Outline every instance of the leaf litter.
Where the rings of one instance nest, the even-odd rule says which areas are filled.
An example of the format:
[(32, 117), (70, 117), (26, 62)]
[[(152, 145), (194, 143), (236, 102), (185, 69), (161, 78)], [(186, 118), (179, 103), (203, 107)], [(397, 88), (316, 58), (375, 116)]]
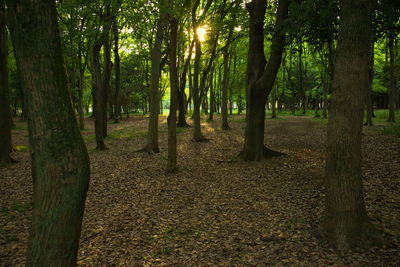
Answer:
[[(344, 254), (339, 254), (321, 239), (316, 232), (323, 216), (324, 200), (323, 184), (326, 130), (324, 125), (307, 117), (287, 117), (283, 120), (267, 120), (265, 142), (272, 149), (285, 153), (284, 156), (260, 162), (246, 162), (234, 161), (222, 163), (236, 157), (242, 147), (244, 122), (242, 117), (230, 121), (231, 131), (221, 131), (219, 120), (202, 123), (203, 134), (211, 141), (198, 143), (192, 141), (192, 128), (184, 128), (178, 132), (178, 173), (165, 174), (167, 154), (167, 129), (165, 117), (160, 117), (160, 154), (134, 153), (145, 145), (147, 121), (143, 116), (134, 116), (129, 119), (123, 119), (121, 124), (109, 124), (110, 138), (105, 139), (110, 150), (95, 152), (93, 121), (86, 119), (87, 130), (83, 132), (91, 159), (91, 181), (87, 199), (78, 259), (78, 266), (326, 266), (400, 266), (400, 176), (400, 138), (382, 135), (373, 128), (366, 128), (363, 137), (363, 166), (365, 197), (368, 212), (373, 222), (389, 234), (390, 246), (368, 249), (361, 249)], [(32, 190), (29, 152), (20, 149), (12, 155), (20, 162), (0, 170), (0, 266), (23, 266), (30, 220)], [(27, 130), (13, 130), (13, 146), (28, 146)]]

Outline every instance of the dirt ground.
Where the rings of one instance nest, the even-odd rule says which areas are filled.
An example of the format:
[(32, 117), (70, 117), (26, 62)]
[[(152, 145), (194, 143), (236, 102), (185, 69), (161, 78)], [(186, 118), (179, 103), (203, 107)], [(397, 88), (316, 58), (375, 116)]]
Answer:
[[(160, 117), (160, 154), (134, 153), (145, 145), (147, 119), (141, 116), (134, 116), (118, 124), (110, 124), (110, 136), (105, 140), (109, 150), (100, 152), (95, 151), (93, 123), (90, 119), (86, 120), (88, 130), (83, 131), (91, 159), (91, 181), (87, 199), (78, 260), (80, 266), (400, 266), (400, 138), (381, 135), (376, 128), (365, 129), (363, 139), (363, 167), (365, 196), (368, 212), (373, 222), (388, 234), (389, 244), (384, 247), (353, 251), (346, 254), (339, 254), (321, 239), (317, 229), (322, 219), (324, 198), (323, 187), (325, 124), (308, 117), (282, 117), (276, 120), (267, 120), (265, 142), (271, 148), (287, 155), (262, 162), (220, 162), (230, 160), (238, 154), (243, 142), (244, 116), (231, 116), (230, 121), (231, 131), (221, 131), (219, 116), (214, 123), (202, 122), (202, 129), (209, 142), (196, 143), (191, 140), (192, 128), (178, 129), (179, 171), (175, 174), (165, 174), (167, 141), (166, 117)], [(0, 266), (23, 266), (29, 227), (32, 190), (30, 172), (30, 163), (26, 124), (17, 122), (17, 127), (13, 131), (14, 145), (18, 151), (12, 154), (18, 163), (0, 170)]]

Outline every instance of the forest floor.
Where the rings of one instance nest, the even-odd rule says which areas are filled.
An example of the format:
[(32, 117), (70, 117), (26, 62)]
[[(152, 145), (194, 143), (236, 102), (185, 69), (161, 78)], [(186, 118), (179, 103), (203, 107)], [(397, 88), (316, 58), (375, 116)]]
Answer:
[[(389, 235), (389, 245), (379, 248), (361, 249), (344, 254), (339, 254), (321, 239), (317, 230), (322, 219), (324, 195), (323, 191), (324, 153), (326, 124), (309, 117), (284, 116), (279, 119), (267, 120), (265, 142), (272, 149), (283, 152), (284, 156), (260, 162), (227, 162), (239, 153), (243, 142), (244, 116), (230, 116), (231, 131), (221, 131), (219, 117), (214, 123), (202, 122), (202, 129), (209, 142), (196, 143), (191, 140), (193, 128), (179, 128), (178, 133), (179, 172), (165, 175), (167, 152), (167, 134), (166, 117), (160, 117), (160, 155), (134, 152), (145, 145), (148, 120), (142, 116), (133, 116), (117, 124), (109, 124), (109, 137), (105, 140), (109, 150), (99, 152), (94, 150), (93, 120), (86, 119), (87, 130), (83, 131), (91, 159), (91, 181), (87, 199), (78, 260), (79, 266), (329, 266), (400, 266), (400, 137), (381, 135), (379, 127), (364, 128), (363, 145), (363, 169), (366, 206), (372, 221)], [(26, 124), (17, 122), (13, 134), (13, 142), (16, 149), (12, 156), (20, 162), (0, 170), (0, 266), (23, 266), (31, 207), (32, 183), (30, 173), (30, 162)]]

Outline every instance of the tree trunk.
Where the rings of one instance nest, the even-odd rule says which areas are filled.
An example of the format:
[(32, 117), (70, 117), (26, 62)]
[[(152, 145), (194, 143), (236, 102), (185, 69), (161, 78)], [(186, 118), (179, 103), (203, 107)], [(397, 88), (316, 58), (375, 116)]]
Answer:
[(78, 47), (78, 67), (79, 71), (78, 82), (78, 110), (79, 122), (79, 126), (80, 130), (84, 130), (84, 119), (83, 100), (83, 89), (84, 75), (85, 69), (82, 63), (82, 46), (81, 42), (79, 42)]
[(114, 47), (113, 52), (114, 50), (115, 72), (115, 84), (114, 105), (114, 123), (119, 123), (121, 113), (120, 94), (120, 66), (119, 45), (119, 32), (118, 21), (119, 20), (115, 19), (113, 25), (114, 43)]
[(155, 42), (151, 52), (151, 70), (150, 93), (150, 114), (148, 128), (147, 144), (146, 145), (145, 150), (150, 153), (160, 153), (158, 142), (158, 118), (160, 111), (159, 100), (160, 102), (160, 97), (159, 80), (160, 76), (161, 48), (164, 36), (164, 31), (165, 25), (167, 21), (167, 16), (165, 12), (165, 8), (161, 4), (160, 0), (160, 11), (157, 28)]
[(324, 229), (328, 239), (340, 250), (345, 250), (358, 246), (370, 246), (376, 238), (376, 232), (369, 220), (367, 215), (363, 196), (361, 166), (361, 145), (363, 114), (363, 109), (365, 101), (365, 96), (368, 86), (368, 69), (370, 57), (371, 21), (375, 1), (365, 0), (354, 1), (340, 0), (340, 10), (341, 10), (338, 41), (336, 54), (332, 96), (328, 126), (327, 147), (326, 176), (326, 217)]
[(271, 107), (272, 115), (271, 113), (271, 118), (274, 119), (277, 117), (276, 112), (276, 102), (277, 86), (274, 86), (271, 93), (272, 94)]
[[(98, 39), (94, 42), (92, 54), (93, 61), (92, 72), (93, 99), (94, 107), (95, 130), (97, 149), (99, 150), (103, 150), (107, 149), (103, 139), (107, 136), (107, 98), (108, 94), (112, 68), (111, 61), (109, 35), (113, 19), (110, 8), (110, 4), (107, 4), (105, 13), (103, 19), (103, 28)], [(100, 59), (100, 50), (104, 45), (104, 70), (102, 74)]]
[(193, 79), (193, 89), (192, 93), (193, 101), (193, 124), (194, 128), (193, 135), (193, 140), (196, 141), (201, 141), (205, 139), (202, 134), (201, 132), (200, 117), (200, 104), (201, 106), (200, 100), (199, 79), (200, 67), (201, 47), (201, 43), (197, 32), (197, 28), (195, 27), (194, 26), (195, 53), (195, 57)]
[(24, 93), (28, 110), (28, 124), (32, 165), (33, 187), (33, 210), (31, 228), (28, 245), (26, 266), (76, 266), (77, 254), (86, 194), (89, 183), (89, 160), (86, 148), (78, 127), (72, 105), (65, 72), (58, 27), (55, 1), (34, 0), (28, 1), (19, 1), (7, 0), (14, 35), (14, 46), (16, 53), (16, 60), (22, 76)]
[(389, 116), (388, 121), (391, 122), (395, 122), (396, 100), (398, 97), (396, 86), (396, 84), (395, 61), (396, 61), (394, 48), (395, 38), (396, 38), (395, 33), (391, 32), (389, 34), (389, 40), (388, 44), (390, 61), (389, 69), (390, 77), (390, 83), (389, 104)]
[[(229, 51), (226, 47), (223, 52), (223, 63), (224, 69), (223, 74), (222, 95), (222, 106), (221, 110), (222, 120), (222, 124), (221, 126), (222, 130), (230, 130), (230, 128), (228, 122), (228, 85), (229, 65)], [(229, 40), (231, 38), (228, 38), (228, 42)]]
[(213, 68), (210, 75), (210, 105), (208, 121), (213, 121), (213, 119), (215, 108), (215, 98), (214, 79), (214, 75), (215, 69)]
[(107, 129), (107, 125), (108, 119), (107, 114), (108, 108), (107, 110), (108, 99), (110, 92), (110, 83), (112, 72), (111, 51), (110, 34), (111, 24), (110, 27), (107, 32), (104, 43), (103, 48), (104, 68), (102, 84), (103, 82), (103, 93), (102, 100), (103, 100), (101, 112), (103, 117), (103, 121), (104, 123), (102, 128), (104, 137), (108, 137)]
[(371, 94), (372, 90), (372, 86), (374, 77), (374, 41), (371, 42), (370, 52), (369, 67), (368, 72), (369, 82), (367, 91), (366, 96), (366, 121), (364, 125), (368, 126), (372, 126), (373, 124), (372, 120), (373, 110), (372, 98)]
[(241, 158), (245, 160), (259, 160), (273, 156), (281, 155), (281, 153), (267, 149), (264, 145), (265, 105), (269, 94), (273, 85), (281, 62), (285, 41), (285, 33), (282, 27), (288, 12), (288, 0), (279, 0), (276, 16), (276, 23), (271, 45), (269, 61), (267, 65), (264, 53), (264, 20), (267, 3), (262, 0), (254, 0), (246, 5), (250, 16), (249, 48), (248, 57), (248, 71), (247, 75), (248, 87), (248, 101), (246, 119), (245, 141), (243, 150), (240, 154)]
[(6, 24), (6, 14), (5, 9), (4, 2), (0, 2), (0, 134), (0, 166), (6, 165), (12, 162), (10, 154), (11, 150), (11, 126), (12, 128), (10, 109), (9, 97), (8, 76), (8, 64), (7, 60), (8, 54), (8, 42)]
[[(187, 109), (185, 101), (185, 96), (186, 96), (185, 92), (187, 75), (188, 75), (188, 71), (190, 66), (190, 62), (192, 54), (193, 47), (194, 45), (194, 41), (192, 41), (190, 46), (189, 49), (189, 54), (185, 62), (183, 71), (179, 82), (178, 101), (179, 108), (178, 127), (185, 127), (189, 126), (186, 121), (186, 113)], [(191, 79), (189, 76), (189, 81), (191, 81)]]
[(176, 122), (177, 118), (178, 96), (178, 86), (179, 88), (178, 73), (176, 59), (177, 58), (176, 51), (177, 50), (178, 20), (175, 18), (170, 18), (170, 47), (169, 51), (170, 73), (170, 83), (171, 87), (170, 100), (170, 112), (168, 118), (168, 155), (167, 172), (172, 172), (176, 170), (177, 166), (177, 141), (176, 130), (177, 126)]

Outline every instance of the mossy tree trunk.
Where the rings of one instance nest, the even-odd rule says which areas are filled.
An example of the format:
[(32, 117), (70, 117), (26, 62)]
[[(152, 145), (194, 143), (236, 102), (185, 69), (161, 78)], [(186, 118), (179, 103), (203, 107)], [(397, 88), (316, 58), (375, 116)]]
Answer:
[(36, 0), (22, 1), (7, 0), (8, 8), (10, 14), (10, 24), (13, 29), (16, 61), (21, 73), (28, 112), (28, 122), (33, 182), (33, 213), (28, 245), (26, 266), (76, 266), (77, 254), (86, 194), (89, 183), (89, 160), (86, 148), (78, 127), (73, 109), (65, 71), (58, 28), (55, 1)]
[(5, 6), (3, 0), (0, 3), (0, 166), (6, 165), (12, 162), (10, 154), (11, 150), (11, 125), (12, 127), (11, 119), (9, 98), (8, 75), (8, 64), (7, 60), (8, 54), (8, 35), (6, 27), (6, 17)]
[(324, 229), (328, 239), (340, 250), (347, 250), (353, 247), (372, 245), (377, 239), (376, 232), (367, 215), (364, 200), (362, 184), (361, 163), (361, 146), (363, 115), (366, 91), (368, 90), (369, 78), (368, 72), (370, 56), (371, 22), (375, 1), (369, 0), (352, 1), (348, 0), (340, 0), (340, 17), (339, 34), (335, 59), (335, 65), (332, 96), (328, 126), (326, 173), (326, 217)]
[(283, 24), (287, 16), (288, 10), (288, 0), (280, 0), (278, 4), (278, 9), (276, 15), (276, 23), (271, 45), (271, 50), (268, 65), (264, 54), (264, 20), (267, 4), (265, 0), (254, 0), (247, 5), (247, 9), (250, 15), (249, 51), (248, 54), (248, 71), (247, 76), (248, 86), (247, 95), (248, 101), (246, 119), (245, 141), (243, 149), (239, 155), (242, 159), (251, 161), (264, 159), (273, 156), (281, 155), (281, 153), (270, 150), (264, 146), (265, 114), (265, 105), (273, 85), (281, 62), (285, 41), (285, 33), (283, 29)]

